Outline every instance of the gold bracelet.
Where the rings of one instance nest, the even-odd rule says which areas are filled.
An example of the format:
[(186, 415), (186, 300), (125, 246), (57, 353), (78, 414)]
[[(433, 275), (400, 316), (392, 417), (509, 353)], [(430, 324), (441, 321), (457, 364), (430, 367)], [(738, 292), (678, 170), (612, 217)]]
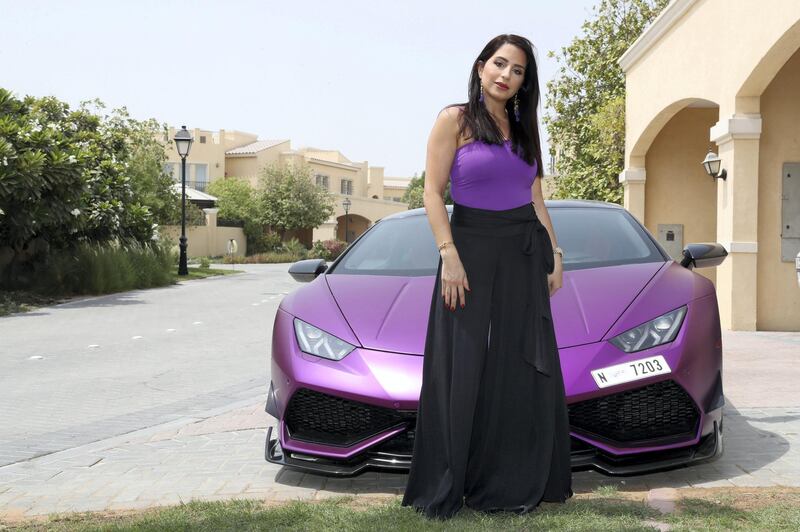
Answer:
[(448, 244), (454, 244), (453, 241), (446, 241), (444, 242), (438, 246), (439, 251), (440, 251)]

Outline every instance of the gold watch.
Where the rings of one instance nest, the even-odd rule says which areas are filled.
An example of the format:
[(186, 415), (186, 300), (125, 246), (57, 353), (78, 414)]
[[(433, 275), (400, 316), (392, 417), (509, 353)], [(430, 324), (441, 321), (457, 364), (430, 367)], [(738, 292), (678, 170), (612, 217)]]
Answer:
[(553, 253), (556, 254), (560, 255), (562, 260), (563, 260), (563, 250), (559, 247), (558, 246), (553, 249)]

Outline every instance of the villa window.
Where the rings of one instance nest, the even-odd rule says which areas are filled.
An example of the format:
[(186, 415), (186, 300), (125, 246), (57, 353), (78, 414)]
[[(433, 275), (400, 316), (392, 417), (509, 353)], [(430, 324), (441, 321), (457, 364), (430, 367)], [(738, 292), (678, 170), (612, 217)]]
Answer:
[(208, 164), (204, 163), (193, 163), (186, 165), (192, 167), (187, 169), (187, 181), (190, 175), (194, 175), (191, 187), (201, 191), (205, 191), (208, 185)]
[(329, 176), (327, 175), (318, 174), (314, 177), (316, 177), (316, 185), (324, 189), (325, 190), (329, 190)]
[(348, 195), (352, 195), (353, 193), (353, 182), (352, 180), (342, 179), (341, 182), (341, 188), (340, 193), (343, 194)]

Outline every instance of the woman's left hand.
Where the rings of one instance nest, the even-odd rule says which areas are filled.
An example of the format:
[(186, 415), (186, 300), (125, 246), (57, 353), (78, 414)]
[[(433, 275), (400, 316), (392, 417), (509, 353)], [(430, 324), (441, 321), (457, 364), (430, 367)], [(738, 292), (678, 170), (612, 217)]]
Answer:
[(549, 291), (551, 298), (555, 292), (561, 288), (563, 284), (562, 267), (562, 261), (560, 255), (555, 255), (554, 258), (555, 264), (553, 273), (547, 275)]

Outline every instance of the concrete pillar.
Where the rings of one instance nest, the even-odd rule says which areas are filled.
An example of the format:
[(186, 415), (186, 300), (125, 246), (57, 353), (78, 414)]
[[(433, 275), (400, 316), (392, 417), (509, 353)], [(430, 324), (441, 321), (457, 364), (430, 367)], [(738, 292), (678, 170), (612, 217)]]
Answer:
[(759, 143), (761, 131), (761, 116), (757, 114), (737, 115), (721, 120), (710, 129), (710, 140), (718, 145), (722, 166), (727, 172), (726, 180), (717, 179), (717, 241), (725, 247), (729, 254), (723, 263), (717, 267), (716, 286), (720, 315), (721, 327), (733, 330), (756, 331), (757, 308), (758, 199)]
[(217, 222), (219, 208), (205, 208), (203, 211), (206, 217), (206, 228), (207, 247), (210, 255), (215, 254), (217, 249), (217, 237), (218, 239)]
[(619, 182), (623, 184), (624, 194), (624, 202), (622, 206), (637, 218), (640, 223), (644, 224), (645, 220), (645, 191), (646, 171), (644, 167), (631, 167), (624, 170), (619, 176)]

